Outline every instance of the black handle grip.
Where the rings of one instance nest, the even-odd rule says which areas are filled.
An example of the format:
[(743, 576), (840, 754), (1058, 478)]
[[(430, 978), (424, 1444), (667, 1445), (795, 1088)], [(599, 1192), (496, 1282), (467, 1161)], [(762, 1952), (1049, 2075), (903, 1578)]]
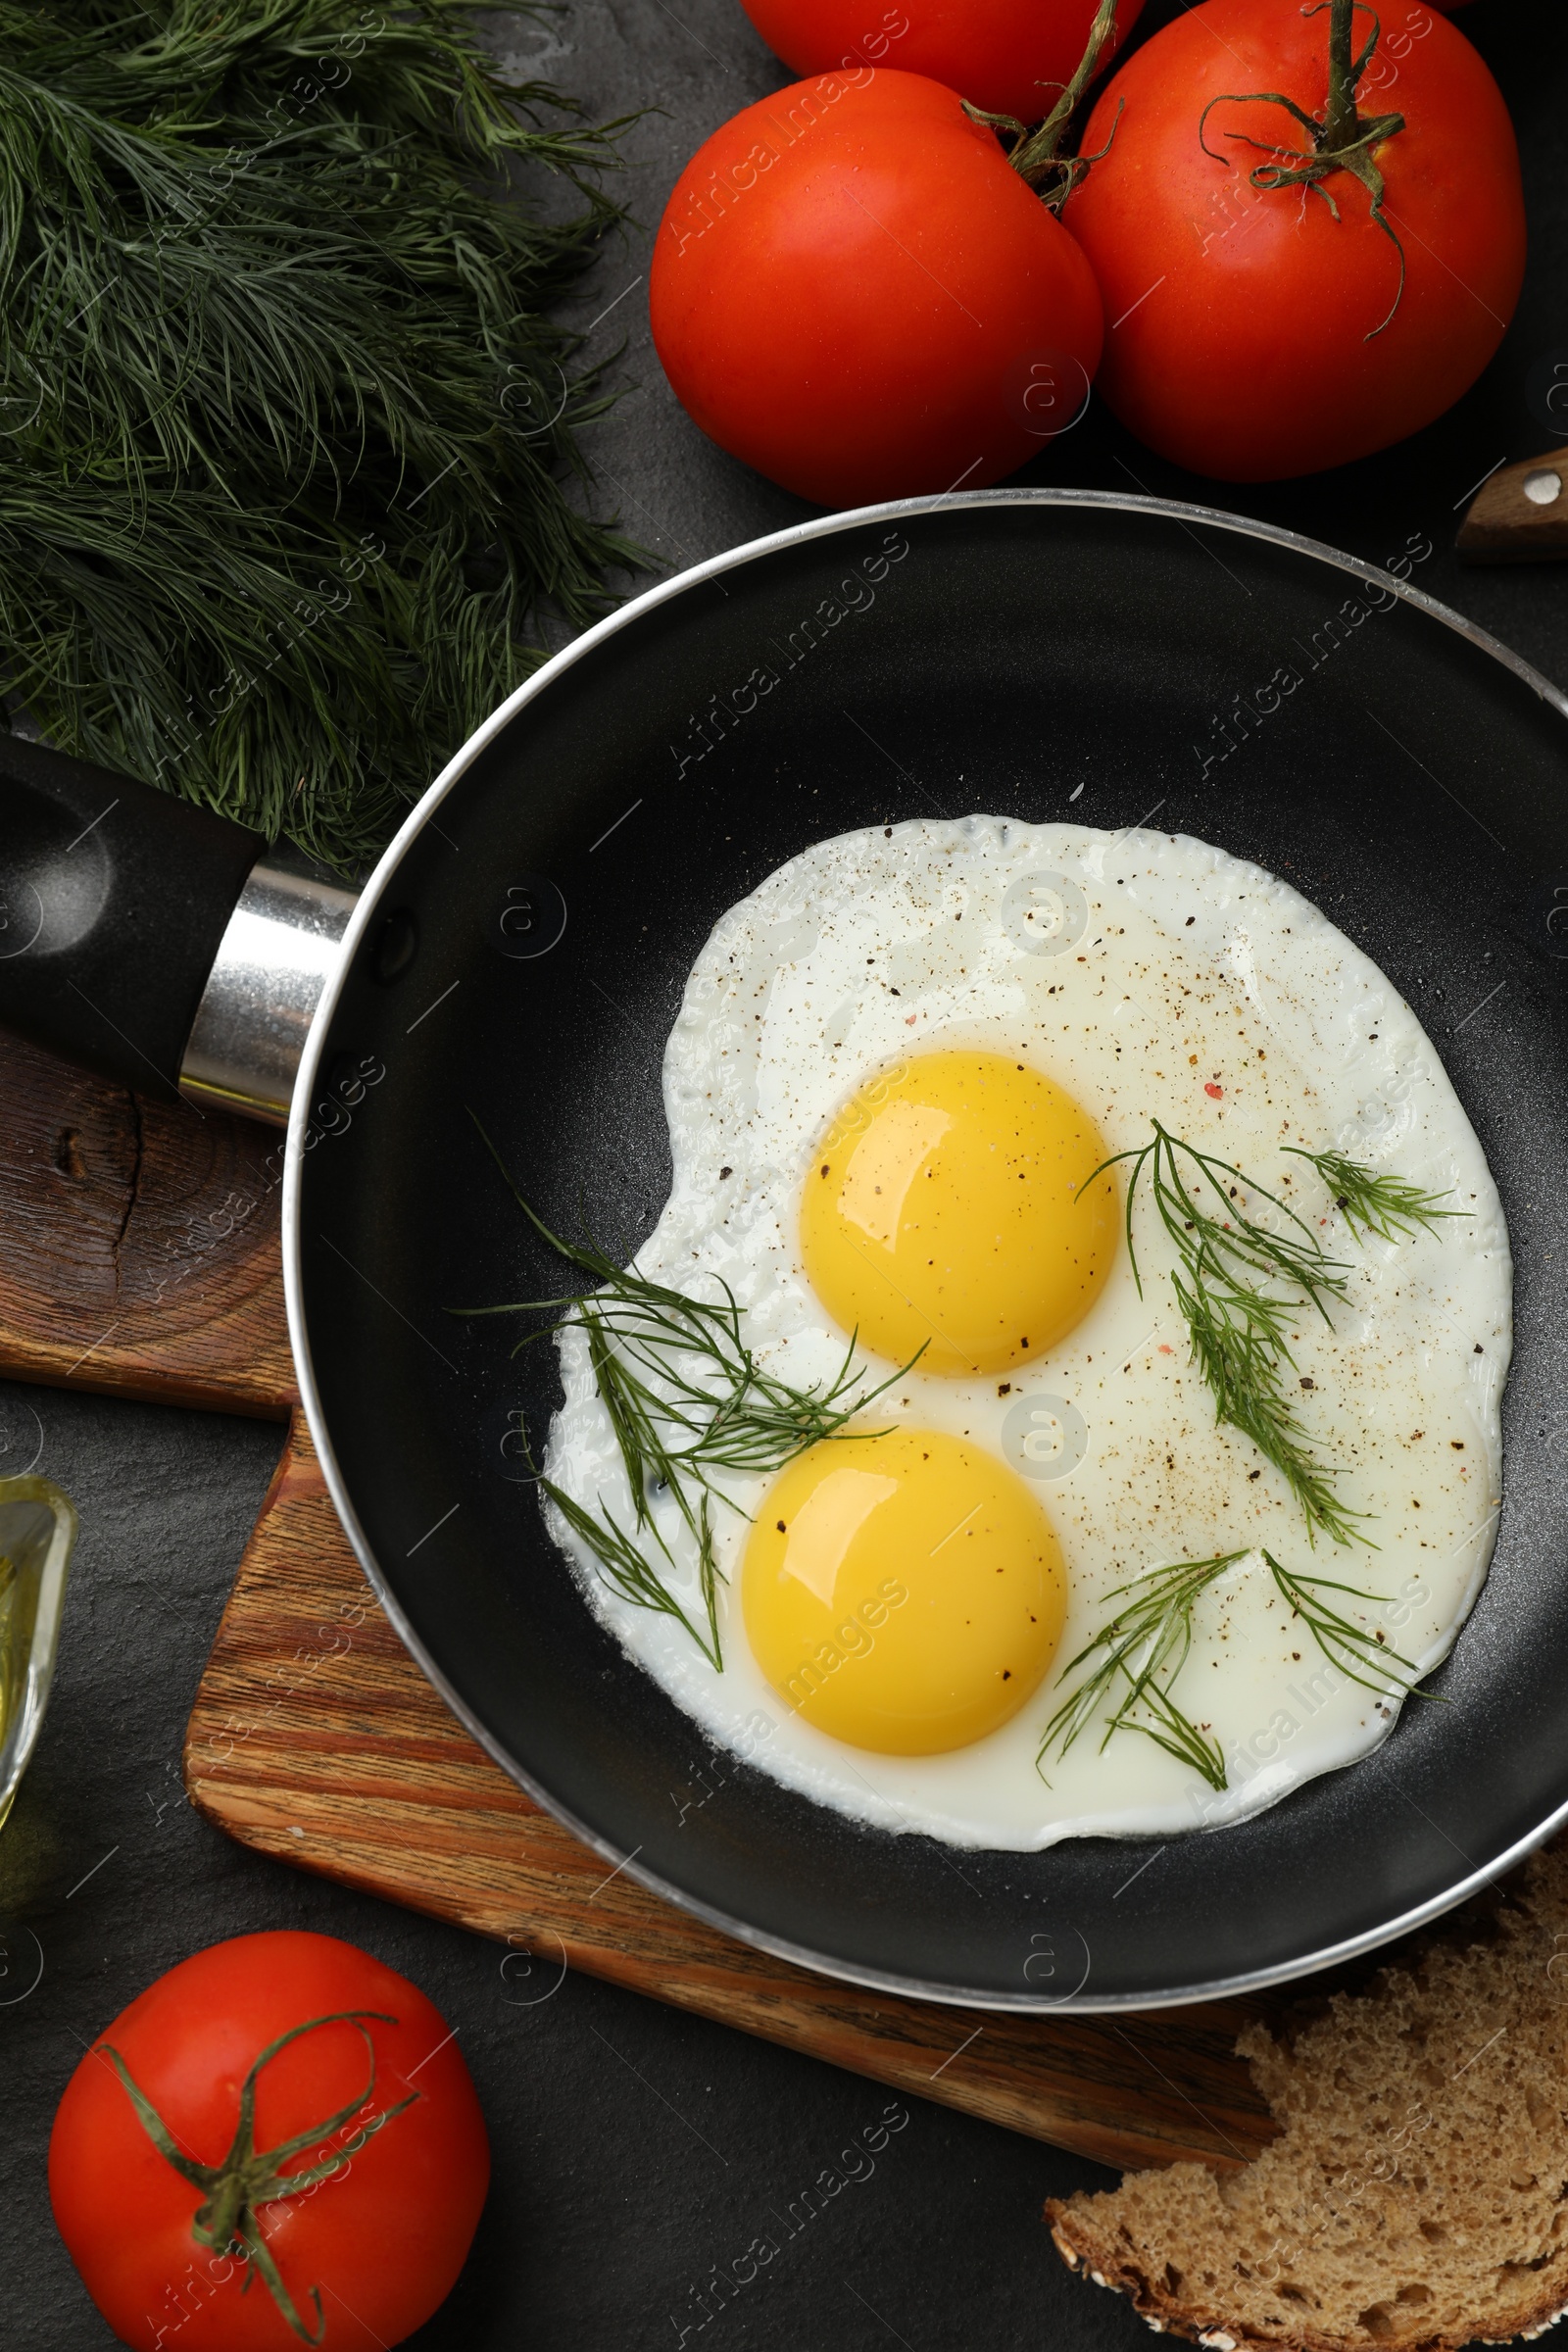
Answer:
[(184, 1048), (223, 932), (252, 865), (266, 845), (262, 836), (129, 779), (89, 765), (14, 735), (0, 733), (0, 1023), (66, 1057), (146, 1094), (174, 1095)]

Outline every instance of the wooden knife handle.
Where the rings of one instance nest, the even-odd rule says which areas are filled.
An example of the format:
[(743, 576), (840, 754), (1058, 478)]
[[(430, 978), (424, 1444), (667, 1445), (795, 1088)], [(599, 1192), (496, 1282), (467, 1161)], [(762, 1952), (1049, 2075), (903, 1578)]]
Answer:
[(1477, 565), (1542, 562), (1568, 558), (1568, 450), (1566, 446), (1540, 458), (1505, 466), (1490, 476), (1469, 509), (1457, 536), (1457, 549), (1463, 561)]

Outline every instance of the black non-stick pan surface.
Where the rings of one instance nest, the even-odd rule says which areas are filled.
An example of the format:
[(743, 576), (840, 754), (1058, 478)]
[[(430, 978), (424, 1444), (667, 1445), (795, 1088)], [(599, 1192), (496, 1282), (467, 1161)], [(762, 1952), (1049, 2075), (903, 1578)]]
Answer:
[[(360, 907), (344, 977), (317, 1023), (296, 1106), (287, 1210), (291, 1317), (313, 1429), (349, 1533), (404, 1639), (466, 1723), (526, 1788), (617, 1865), (733, 1934), (836, 1975), (956, 2001), (1017, 2009), (1152, 2005), (1283, 1979), (1382, 1940), (1455, 1902), (1568, 1813), (1568, 1057), (1559, 954), (1568, 951), (1568, 703), (1514, 658), (1384, 574), (1250, 522), (1113, 495), (999, 492), (827, 519), (709, 564), (639, 600), (559, 657), (469, 745), (412, 818)], [(690, 965), (719, 914), (805, 845), (866, 823), (978, 811), (1196, 834), (1289, 879), (1379, 962), (1434, 1037), (1499, 1183), (1516, 1259), (1517, 1353), (1505, 1399), (1505, 1497), (1491, 1579), (1436, 1686), (1449, 1704), (1411, 1703), (1384, 1748), (1241, 1826), (1168, 1841), (1075, 1839), (1040, 1854), (977, 1853), (854, 1825), (712, 1749), (595, 1620), (558, 1552), (506, 1432), (519, 1406), (537, 1443), (560, 1395), (549, 1343), (513, 1357), (516, 1326), (451, 1311), (560, 1288), (474, 1130), (472, 1109), (544, 1217), (629, 1254), (654, 1225), (668, 1189), (661, 1057)]]

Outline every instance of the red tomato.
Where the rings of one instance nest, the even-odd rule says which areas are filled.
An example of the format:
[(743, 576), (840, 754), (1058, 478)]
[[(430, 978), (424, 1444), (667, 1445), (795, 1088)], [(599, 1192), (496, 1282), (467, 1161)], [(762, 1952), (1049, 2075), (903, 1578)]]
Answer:
[[(1290, 0), (1208, 0), (1153, 36), (1103, 91), (1082, 138), (1085, 152), (1112, 143), (1065, 205), (1063, 219), (1093, 263), (1103, 294), (1108, 334), (1100, 387), (1110, 408), (1144, 442), (1193, 470), (1232, 481), (1267, 480), (1317, 471), (1372, 453), (1421, 428), (1458, 400), (1496, 350), (1521, 291), (1527, 233), (1513, 126), (1492, 74), (1461, 32), (1423, 6), (1390, 9), (1358, 97), (1363, 119), (1399, 112), (1407, 126), (1376, 145), (1388, 223), (1403, 250), (1407, 276), (1399, 293), (1399, 251), (1373, 218), (1370, 191), (1342, 167), (1319, 184), (1257, 189), (1250, 175), (1306, 137), (1282, 106), (1226, 100), (1207, 115), (1207, 155), (1199, 137), (1205, 108), (1224, 93), (1280, 92), (1319, 118), (1328, 92), (1329, 12)], [(1371, 12), (1355, 9), (1356, 44), (1371, 30)]]
[[(943, 82), (982, 108), (1032, 122), (1046, 115), (1083, 58), (1098, 0), (903, 0), (885, 8), (880, 0), (742, 0), (748, 15), (770, 48), (799, 74), (811, 74), (862, 61), (923, 74)], [(1119, 0), (1116, 23), (1102, 62), (1107, 64), (1141, 16), (1145, 0)]]
[[(454, 2283), (470, 2244), (489, 2182), (488, 2141), (473, 2085), (438, 2010), (412, 1984), (347, 1942), (315, 1934), (279, 1931), (222, 1941), (176, 1966), (128, 2006), (76, 2069), (62, 2099), (50, 2142), (49, 2179), (56, 2223), (97, 2307), (123, 2343), (156, 2352), (283, 2352), (306, 2337), (338, 2352), (367, 2352), (403, 2340), (438, 2307)], [(281, 2176), (304, 2186), (229, 2206), (227, 2221), (201, 2218), (221, 2186), (193, 2180), (155, 2142), (158, 2118), (182, 2164), (221, 2169), (234, 2152), (245, 2082), (255, 2069), (253, 2186), (266, 2188), (273, 2170), (259, 2158), (275, 2150)], [(110, 2053), (114, 2052), (148, 2105), (144, 2121)], [(304, 2026), (292, 2040), (256, 2069), (269, 2045)], [(329, 2163), (335, 2168), (313, 2187), (312, 2173)]]
[(1007, 162), (994, 134), (969, 120), (954, 92), (923, 76), (860, 67), (791, 86), (742, 112), (705, 143), (676, 183), (659, 232), (649, 280), (655, 346), (675, 392), (701, 428), (730, 453), (801, 495), (832, 507), (996, 482), (1080, 413), (1101, 352), (1101, 300), (1084, 255)]

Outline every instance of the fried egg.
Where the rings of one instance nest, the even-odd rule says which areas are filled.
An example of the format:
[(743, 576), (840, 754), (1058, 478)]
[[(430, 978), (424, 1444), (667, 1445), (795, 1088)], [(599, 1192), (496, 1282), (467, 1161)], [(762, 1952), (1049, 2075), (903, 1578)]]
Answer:
[[(1313, 1776), (1353, 1763), (1390, 1736), (1400, 1690), (1363, 1686), (1318, 1647), (1262, 1558), (1356, 1588), (1343, 1613), (1423, 1674), (1446, 1654), (1487, 1572), (1500, 1501), (1500, 1398), (1511, 1348), (1511, 1263), (1496, 1187), (1434, 1047), (1390, 982), (1321, 912), (1282, 881), (1197, 839), (975, 817), (870, 829), (812, 845), (721, 917), (693, 968), (663, 1060), (673, 1190), (636, 1270), (695, 1298), (732, 1294), (760, 1369), (798, 1388), (832, 1387), (851, 1349), (866, 1403), (846, 1435), (825, 1437), (769, 1475), (724, 1472), (713, 1523), (721, 1673), (678, 1621), (618, 1597), (558, 1509), (544, 1509), (592, 1607), (692, 1720), (694, 1740), (735, 1752), (816, 1801), (891, 1831), (920, 1831), (958, 1845), (1029, 1851), (1074, 1835), (1165, 1836), (1248, 1818)], [(1179, 1258), (1145, 1188), (1125, 1233), (1126, 1174), (1104, 1164), (1149, 1143), (1153, 1120), (1270, 1192), (1346, 1270), (1348, 1294), (1325, 1318), (1303, 1304), (1288, 1322), (1293, 1409), (1375, 1548), (1315, 1542), (1284, 1477), (1237, 1428), (1219, 1426), (1170, 1277)], [(1198, 1600), (1174, 1697), (1225, 1760), (1223, 1789), (1141, 1733), (1096, 1722), (1061, 1754), (1041, 1740), (1118, 1592), (1160, 1564), (1238, 1555)], [(630, 1525), (634, 1498), (580, 1330), (559, 1335), (564, 1396), (546, 1448), (545, 1472), (581, 1508)], [(1353, 1235), (1318, 1174), (1289, 1150), (1342, 1153), (1445, 1198), (1450, 1217), (1396, 1242)], [(675, 1564), (669, 1589), (701, 1619), (696, 1544), (667, 1494), (646, 1500)]]

